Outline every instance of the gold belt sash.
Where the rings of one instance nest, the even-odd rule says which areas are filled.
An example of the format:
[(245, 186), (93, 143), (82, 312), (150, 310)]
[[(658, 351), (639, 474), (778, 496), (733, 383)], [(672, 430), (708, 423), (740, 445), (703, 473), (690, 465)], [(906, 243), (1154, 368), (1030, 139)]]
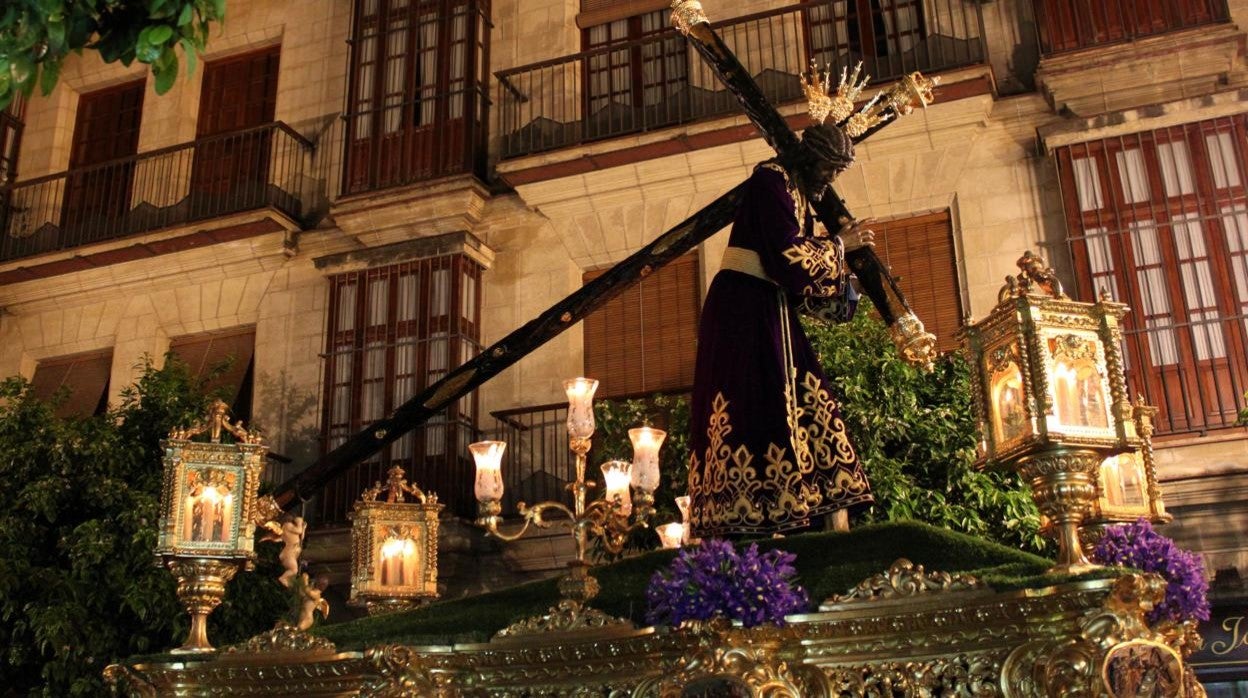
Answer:
[(721, 265), (722, 269), (737, 271), (767, 281), (772, 281), (767, 275), (762, 265), (761, 260), (757, 252), (744, 248), (729, 246), (724, 251)]

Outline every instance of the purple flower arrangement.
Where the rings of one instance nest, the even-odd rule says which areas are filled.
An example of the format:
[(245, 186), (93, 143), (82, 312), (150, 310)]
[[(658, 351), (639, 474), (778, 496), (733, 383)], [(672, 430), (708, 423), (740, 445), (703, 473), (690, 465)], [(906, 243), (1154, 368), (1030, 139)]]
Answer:
[(1171, 539), (1156, 532), (1148, 520), (1142, 518), (1132, 524), (1109, 527), (1094, 549), (1093, 558), (1101, 564), (1125, 566), (1161, 575), (1168, 582), (1164, 600), (1155, 606), (1148, 619), (1150, 623), (1166, 620), (1176, 622), (1209, 619), (1208, 585), (1200, 555), (1179, 548)]
[(683, 548), (668, 569), (658, 571), (652, 576), (647, 591), (648, 610), (646, 619), (652, 624), (666, 623), (675, 626), (685, 621), (701, 621), (722, 618), (740, 621), (746, 628), (766, 624), (783, 625), (786, 614), (805, 610), (810, 605), (806, 591), (795, 584), (796, 570), (793, 566), (795, 555), (777, 550), (760, 553), (757, 544), (752, 544), (741, 553), (731, 543), (723, 540), (704, 540), (700, 546)]

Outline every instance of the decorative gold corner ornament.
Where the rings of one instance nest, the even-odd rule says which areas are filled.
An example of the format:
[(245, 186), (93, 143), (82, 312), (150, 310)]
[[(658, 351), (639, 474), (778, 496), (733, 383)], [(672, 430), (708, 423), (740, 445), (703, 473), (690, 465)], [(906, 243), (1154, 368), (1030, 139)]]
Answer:
[(635, 632), (635, 626), (629, 621), (611, 616), (587, 605), (599, 592), (600, 586), (596, 579), (588, 574), (589, 564), (573, 562), (569, 566), (569, 574), (559, 580), (558, 586), (562, 599), (545, 614), (520, 620), (496, 633), (495, 640), (505, 640), (546, 634), (552, 632), (585, 634), (597, 637), (608, 637)]
[(954, 574), (938, 571), (927, 572), (922, 565), (917, 565), (902, 557), (896, 561), (884, 572), (865, 579), (844, 595), (834, 596), (820, 606), (820, 610), (829, 610), (832, 606), (855, 602), (869, 602), (887, 599), (906, 598), (933, 593), (986, 590), (986, 585), (976, 577), (964, 574)]
[(933, 371), (935, 359), (938, 355), (935, 336), (926, 330), (921, 320), (912, 311), (898, 317), (889, 328), (890, 338), (905, 361), (926, 371)]
[(675, 28), (684, 36), (688, 36), (695, 26), (699, 24), (708, 24), (709, 21), (699, 0), (674, 0), (671, 4), (671, 21)]

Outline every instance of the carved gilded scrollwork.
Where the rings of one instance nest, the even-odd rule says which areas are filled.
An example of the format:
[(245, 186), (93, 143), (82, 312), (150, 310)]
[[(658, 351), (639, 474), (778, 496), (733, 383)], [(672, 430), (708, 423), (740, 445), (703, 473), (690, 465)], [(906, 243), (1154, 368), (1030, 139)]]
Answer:
[(973, 576), (961, 574), (956, 575), (938, 571), (927, 572), (922, 565), (916, 565), (907, 559), (901, 558), (894, 562), (887, 571), (873, 576), (861, 582), (846, 594), (832, 597), (826, 604), (840, 604), (856, 601), (866, 601), (913, 596), (926, 593), (975, 590), (986, 588), (982, 582)]
[(463, 695), (459, 690), (454, 673), (433, 667), (421, 654), (412, 648), (400, 645), (386, 645), (367, 650), (365, 657), (376, 671), (376, 675), (365, 681), (360, 693), (364, 698), (459, 698)]
[(826, 681), (808, 672), (795, 671), (795, 662), (782, 651), (796, 636), (791, 630), (772, 627), (734, 628), (724, 622), (714, 621), (707, 624), (679, 630), (695, 640), (696, 646), (681, 659), (680, 669), (657, 684), (658, 698), (683, 698), (691, 688), (704, 687), (708, 690), (734, 690), (752, 698), (818, 698), (829, 695)]
[(155, 698), (158, 694), (156, 688), (147, 677), (124, 664), (111, 664), (104, 669), (103, 676), (106, 684), (114, 695), (129, 696), (135, 698)]
[(281, 652), (337, 652), (335, 645), (327, 639), (312, 635), (284, 621), (279, 621), (274, 628), (248, 639), (244, 642), (223, 649), (223, 655), (251, 654)]

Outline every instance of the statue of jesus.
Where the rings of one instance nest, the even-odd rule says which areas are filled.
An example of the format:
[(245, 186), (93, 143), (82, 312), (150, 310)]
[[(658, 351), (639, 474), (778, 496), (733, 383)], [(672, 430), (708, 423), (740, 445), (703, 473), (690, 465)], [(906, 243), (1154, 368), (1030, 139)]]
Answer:
[(691, 416), (690, 517), (693, 537), (778, 533), (806, 527), (838, 511), (864, 507), (873, 502), (869, 484), (846, 432), (838, 404), (799, 321), (799, 312), (842, 323), (852, 318), (857, 300), (845, 264), (845, 250), (872, 243), (871, 232), (849, 221), (836, 238), (817, 237), (797, 177), (817, 177), (819, 193), (853, 162), (853, 142), (835, 125), (815, 125), (804, 130), (802, 142), (807, 162), (786, 165), (772, 160), (755, 167), (733, 225), (722, 265), (711, 285), (701, 314)]

